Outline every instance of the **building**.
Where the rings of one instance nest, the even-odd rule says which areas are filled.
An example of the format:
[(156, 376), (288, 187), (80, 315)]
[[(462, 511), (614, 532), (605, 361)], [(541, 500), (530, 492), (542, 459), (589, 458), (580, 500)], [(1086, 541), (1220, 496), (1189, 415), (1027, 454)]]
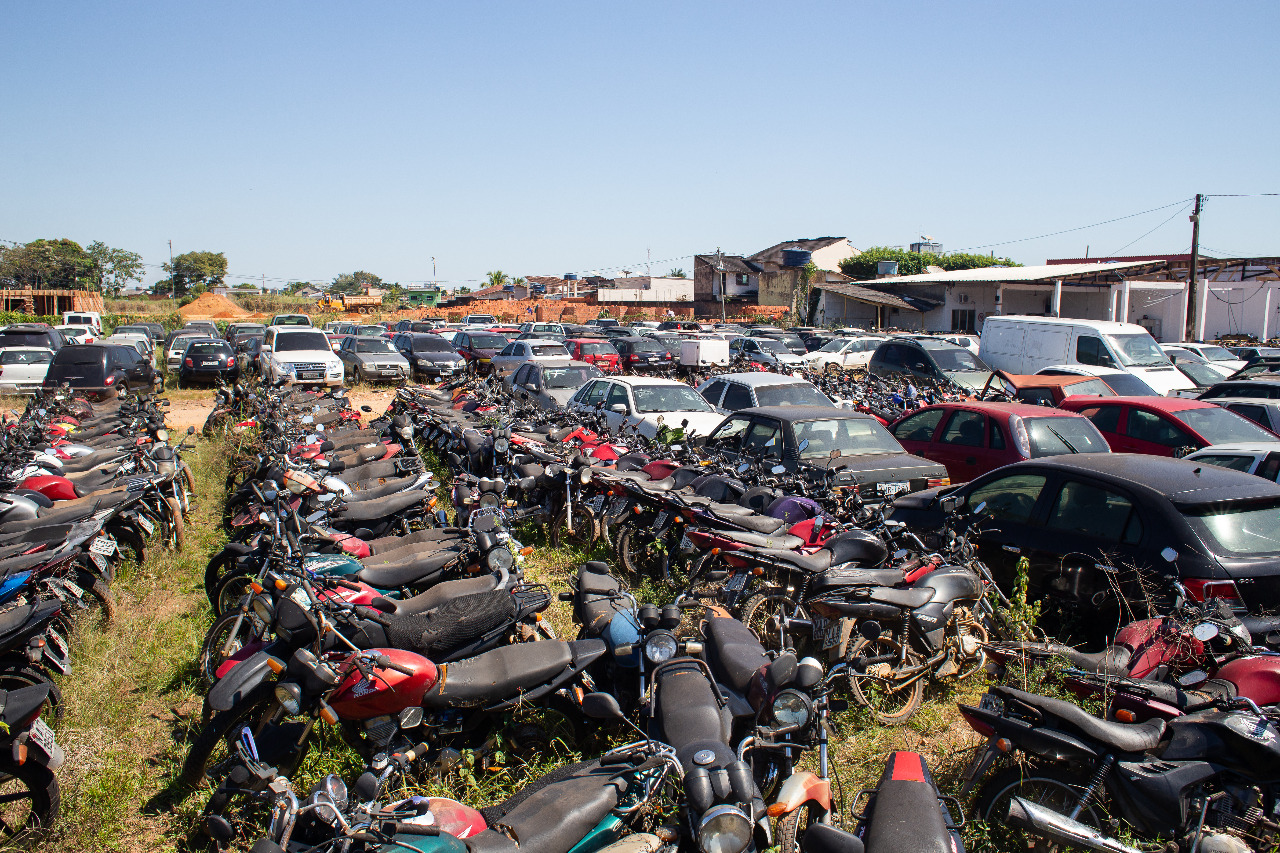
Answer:
[(695, 282), (687, 278), (644, 276), (633, 276), (614, 279), (606, 285), (599, 286), (595, 292), (597, 304), (629, 303), (692, 302), (694, 297)]
[(508, 300), (525, 299), (529, 297), (529, 289), (528, 285), (510, 283), (503, 285), (497, 285), (480, 289), (464, 295), (474, 300)]
[(719, 301), (722, 291), (727, 299), (734, 299), (754, 301), (759, 292), (759, 275), (762, 267), (739, 255), (697, 255), (694, 259), (693, 293), (696, 301)]
[(399, 301), (415, 307), (437, 307), (447, 298), (447, 294), (438, 287), (427, 288), (422, 286), (416, 287), (406, 287), (401, 290)]
[(782, 242), (749, 256), (748, 260), (766, 269), (779, 269), (786, 266), (784, 252), (788, 250), (796, 250), (808, 252), (812, 263), (819, 269), (836, 272), (840, 271), (839, 263), (847, 258), (858, 255), (860, 251), (845, 237), (822, 237), (820, 238), (804, 238)]

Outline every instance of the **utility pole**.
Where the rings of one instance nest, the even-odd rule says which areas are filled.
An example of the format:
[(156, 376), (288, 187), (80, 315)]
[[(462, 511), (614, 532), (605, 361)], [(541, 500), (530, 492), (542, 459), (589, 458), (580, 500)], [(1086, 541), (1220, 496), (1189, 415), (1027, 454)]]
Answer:
[(173, 279), (174, 275), (173, 264), (173, 258), (172, 241), (170, 238), (168, 242), (170, 258), (170, 278), (169, 282), (170, 290), (170, 299), (174, 298), (174, 283)]
[(717, 247), (716, 256), (716, 266), (717, 274), (719, 278), (717, 283), (720, 291), (720, 299), (722, 311), (722, 323), (727, 323), (725, 303), (725, 280), (723, 260), (723, 256), (720, 247)]
[(1187, 313), (1185, 320), (1185, 340), (1192, 341), (1197, 340), (1197, 323), (1198, 318), (1202, 323), (1205, 319), (1199, 316), (1199, 306), (1201, 301), (1198, 292), (1198, 264), (1200, 217), (1202, 205), (1202, 194), (1196, 193), (1193, 213), (1189, 218), (1193, 226), (1190, 265), (1189, 271)]

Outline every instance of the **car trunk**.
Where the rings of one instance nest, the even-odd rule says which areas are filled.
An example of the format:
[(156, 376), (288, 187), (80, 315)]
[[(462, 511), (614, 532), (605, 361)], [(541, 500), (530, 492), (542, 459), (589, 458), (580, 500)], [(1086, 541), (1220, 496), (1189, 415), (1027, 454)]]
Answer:
[(838, 469), (848, 470), (859, 485), (861, 494), (865, 497), (887, 498), (906, 492), (913, 492), (944, 485), (947, 476), (945, 467), (935, 462), (905, 453), (882, 453), (851, 456), (842, 456), (817, 460), (804, 460), (803, 464), (826, 468), (834, 472)]

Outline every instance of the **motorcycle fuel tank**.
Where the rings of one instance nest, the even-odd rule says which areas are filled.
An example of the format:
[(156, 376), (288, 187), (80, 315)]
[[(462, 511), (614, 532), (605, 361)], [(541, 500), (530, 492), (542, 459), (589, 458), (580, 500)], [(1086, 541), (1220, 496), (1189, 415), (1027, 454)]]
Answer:
[(1248, 697), (1260, 706), (1280, 704), (1280, 656), (1270, 655), (1236, 657), (1225, 664), (1214, 674), (1214, 678), (1228, 681), (1236, 686), (1238, 695)]
[(20, 484), (20, 488), (27, 489), (38, 492), (55, 501), (64, 500), (72, 500), (78, 497), (73, 483), (65, 477), (54, 475), (44, 475), (25, 478)]
[(424, 694), (436, 684), (438, 674), (436, 666), (428, 659), (412, 652), (396, 649), (379, 649), (379, 653), (387, 656), (394, 663), (412, 670), (412, 675), (395, 670), (374, 668), (374, 680), (367, 680), (355, 670), (336, 688), (329, 705), (343, 718), (357, 720), (398, 713), (405, 708), (421, 705)]

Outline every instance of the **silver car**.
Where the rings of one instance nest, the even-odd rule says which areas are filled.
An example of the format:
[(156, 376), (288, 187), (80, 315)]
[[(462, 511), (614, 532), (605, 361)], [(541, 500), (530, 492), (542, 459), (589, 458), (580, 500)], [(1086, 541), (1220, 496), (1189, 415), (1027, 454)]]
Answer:
[(569, 353), (563, 344), (553, 340), (543, 339), (528, 339), (511, 342), (492, 358), (492, 368), (498, 377), (504, 377), (514, 372), (523, 364), (531, 361), (552, 362), (569, 360)]
[(336, 354), (343, 363), (345, 376), (355, 381), (372, 382), (399, 382), (409, 378), (409, 363), (387, 338), (373, 336), (347, 336)]
[(531, 402), (546, 410), (561, 409), (584, 383), (603, 376), (599, 369), (586, 362), (563, 360), (559, 362), (528, 362), (503, 378), (503, 384), (514, 399)]

